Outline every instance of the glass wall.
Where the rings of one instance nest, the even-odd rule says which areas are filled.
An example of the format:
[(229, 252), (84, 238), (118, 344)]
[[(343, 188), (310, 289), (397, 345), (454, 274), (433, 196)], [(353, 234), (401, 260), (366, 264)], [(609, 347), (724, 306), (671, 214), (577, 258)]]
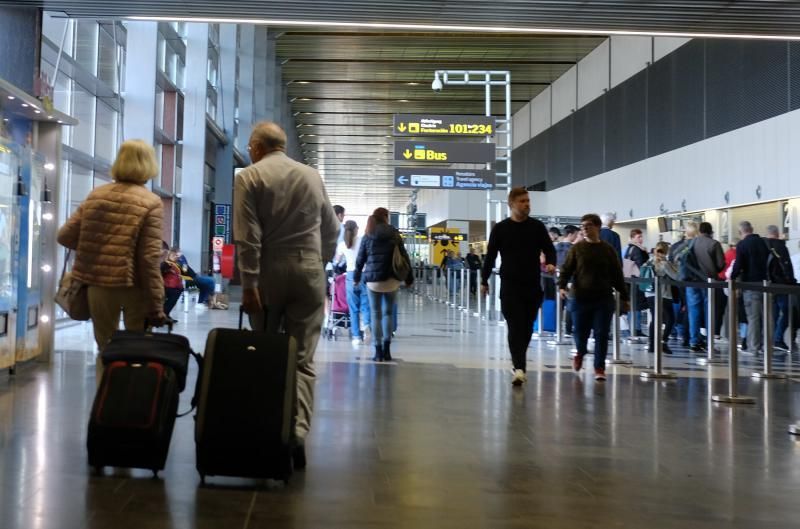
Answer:
[[(95, 20), (56, 18), (44, 12), (42, 30), (41, 69), (54, 87), (53, 103), (56, 109), (74, 117), (80, 122), (77, 126), (64, 128), (62, 136), (63, 149), (62, 172), (64, 195), (58, 198), (70, 206), (62, 209), (60, 224), (67, 218), (95, 186), (109, 181), (110, 177), (106, 170), (94, 168), (109, 167), (115, 156), (120, 140), (120, 105), (124, 103), (118, 95), (124, 77), (125, 29), (123, 24), (101, 23)], [(59, 73), (54, 72), (61, 51)], [(64, 46), (59, 50), (63, 38)]]

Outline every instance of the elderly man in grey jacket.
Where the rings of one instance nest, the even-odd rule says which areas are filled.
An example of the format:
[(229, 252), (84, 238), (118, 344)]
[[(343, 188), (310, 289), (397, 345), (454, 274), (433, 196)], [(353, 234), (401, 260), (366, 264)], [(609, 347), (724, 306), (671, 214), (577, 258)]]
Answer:
[[(719, 274), (725, 267), (724, 253), (720, 243), (712, 238), (713, 232), (712, 224), (702, 221), (699, 226), (699, 234), (693, 241), (693, 250), (700, 270), (706, 278), (717, 279)], [(707, 310), (708, 290), (704, 288), (690, 288), (686, 288), (687, 308), (689, 317), (690, 337), (690, 350), (697, 352), (704, 348), (700, 330), (701, 326), (705, 325), (707, 332), (714, 332), (714, 329), (709, 329), (707, 324), (708, 318)]]
[(263, 121), (254, 127), (248, 146), (252, 164), (237, 175), (234, 187), (234, 230), (243, 289), (242, 304), (254, 328), (262, 328), (264, 323), (263, 305), (269, 307), (268, 328), (275, 330), (282, 319), (287, 333), (297, 341), (297, 411), (295, 433), (297, 443), (293, 457), (296, 469), (305, 467), (304, 440), (309, 430), (312, 413), (315, 376), (313, 357), (319, 339), (324, 313), (326, 278), (323, 265), (333, 258), (339, 233), (339, 224), (320, 176), (314, 169), (290, 159), (285, 153), (286, 134), (277, 124)]

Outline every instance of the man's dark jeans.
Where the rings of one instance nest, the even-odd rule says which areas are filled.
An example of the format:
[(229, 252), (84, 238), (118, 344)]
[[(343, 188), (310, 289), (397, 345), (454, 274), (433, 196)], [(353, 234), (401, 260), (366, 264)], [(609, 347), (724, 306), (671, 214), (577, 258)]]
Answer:
[(605, 370), (605, 364), (608, 348), (608, 340), (614, 308), (614, 299), (610, 297), (605, 299), (591, 300), (571, 300), (572, 317), (575, 330), (574, 336), (577, 352), (580, 356), (586, 355), (589, 336), (593, 331), (595, 340), (594, 359), (594, 368)]

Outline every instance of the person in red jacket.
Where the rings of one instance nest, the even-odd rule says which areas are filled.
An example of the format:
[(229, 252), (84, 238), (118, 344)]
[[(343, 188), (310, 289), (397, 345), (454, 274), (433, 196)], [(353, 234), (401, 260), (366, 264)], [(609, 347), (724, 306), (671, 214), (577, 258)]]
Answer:
[(178, 321), (170, 316), (171, 311), (177, 303), (183, 292), (183, 281), (181, 273), (181, 268), (177, 261), (178, 255), (174, 250), (170, 250), (168, 245), (165, 241), (162, 245), (164, 258), (160, 265), (161, 274), (164, 281), (165, 296), (164, 297), (164, 313), (169, 321), (173, 323)]

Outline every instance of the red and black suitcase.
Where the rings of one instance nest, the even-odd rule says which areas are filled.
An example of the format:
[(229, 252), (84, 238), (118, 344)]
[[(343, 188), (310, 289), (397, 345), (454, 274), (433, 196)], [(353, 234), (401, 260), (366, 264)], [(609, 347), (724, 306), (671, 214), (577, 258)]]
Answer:
[(187, 339), (179, 335), (143, 332), (118, 331), (101, 354), (105, 369), (93, 405), (88, 428), (87, 445), (89, 464), (99, 472), (106, 466), (151, 469), (155, 475), (164, 468), (175, 421), (178, 415), (179, 395), (186, 383), (189, 356), (194, 356), (200, 365), (200, 358), (192, 351)]
[(242, 330), (242, 316), (240, 312), (239, 329), (215, 328), (209, 332), (203, 360), (203, 375), (199, 390), (195, 430), (197, 469), (204, 484), (206, 476), (225, 476), (280, 480), (287, 484), (292, 472), (292, 456), (296, 394), (296, 342), (286, 334), (261, 331)]

